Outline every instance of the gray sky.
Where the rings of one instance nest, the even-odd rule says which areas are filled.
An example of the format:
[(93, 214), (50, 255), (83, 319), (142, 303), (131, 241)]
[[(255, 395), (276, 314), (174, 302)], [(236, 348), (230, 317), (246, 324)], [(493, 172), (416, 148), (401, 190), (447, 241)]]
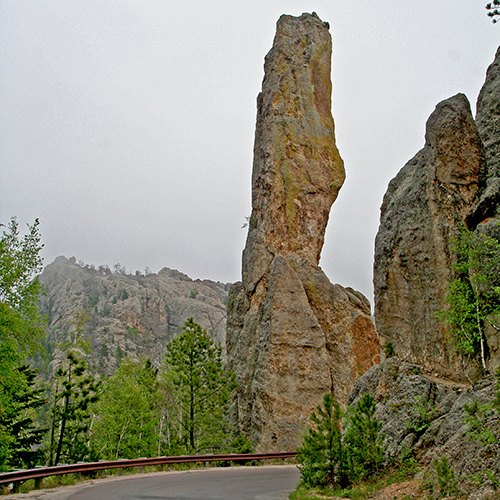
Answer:
[(375, 3), (338, 0), (175, 1), (171, 0), (0, 0), (0, 221), (16, 216), (22, 225), (40, 218), (46, 265), (60, 254), (95, 265), (120, 263), (130, 270), (176, 268), (193, 277), (228, 282), (239, 281), (246, 230), (241, 228), (250, 212), (251, 166), (257, 95), (262, 83), (264, 56), (271, 47), (278, 16), (316, 11), (321, 19), (329, 22), (334, 45), (332, 66), (333, 110), (338, 145), (348, 177), (331, 212), (321, 264), (331, 281), (360, 290), (371, 299), (373, 247), (379, 220), (379, 208), (389, 181), (423, 145), (426, 120), (438, 102), (462, 91), (468, 96), (474, 113), (476, 98), (500, 40), (500, 24), (493, 25), (486, 15), (485, 0), (421, 0), (412, 3), (381, 0)]

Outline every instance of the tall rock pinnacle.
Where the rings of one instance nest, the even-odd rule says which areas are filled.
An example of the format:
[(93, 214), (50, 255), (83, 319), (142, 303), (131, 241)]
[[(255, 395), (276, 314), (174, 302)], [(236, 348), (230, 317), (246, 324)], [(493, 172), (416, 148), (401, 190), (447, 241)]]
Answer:
[(246, 246), (243, 255), (242, 282), (232, 286), (228, 303), (228, 326), (226, 343), (229, 367), (238, 373), (239, 389), (234, 405), (235, 420), (259, 451), (293, 449), (299, 444), (311, 411), (327, 392), (333, 392), (339, 401), (344, 402), (356, 379), (374, 363), (378, 355), (378, 342), (371, 318), (369, 301), (361, 294), (331, 283), (318, 265), (330, 209), (344, 180), (343, 164), (335, 144), (331, 102), (330, 66), (332, 45), (327, 25), (313, 13), (295, 17), (283, 15), (279, 20), (273, 46), (266, 57), (264, 81), (259, 95), (252, 180), (252, 212)]
[(332, 44), (327, 25), (315, 15), (304, 14), (300, 17), (282, 16), (278, 22), (273, 46), (265, 61), (265, 75), (258, 103), (252, 182), (252, 210), (246, 247), (243, 258), (243, 282), (248, 293), (252, 292), (264, 275), (276, 255), (294, 255), (306, 258), (311, 264), (318, 265), (330, 209), (345, 178), (343, 163), (335, 144), (333, 119), (331, 113), (331, 83), (330, 79)]

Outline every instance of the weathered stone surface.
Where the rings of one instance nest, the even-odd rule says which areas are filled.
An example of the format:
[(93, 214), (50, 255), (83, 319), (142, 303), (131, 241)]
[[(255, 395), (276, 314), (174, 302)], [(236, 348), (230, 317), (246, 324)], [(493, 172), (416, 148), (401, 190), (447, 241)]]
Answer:
[(331, 91), (330, 73), (331, 41), (327, 25), (314, 14), (304, 14), (298, 18), (283, 15), (279, 20), (273, 47), (266, 58), (263, 88), (259, 96), (252, 182), (252, 212), (246, 246), (243, 254), (242, 283), (233, 284), (228, 301), (227, 351), (229, 367), (238, 373), (239, 389), (234, 404), (235, 417), (241, 429), (250, 436), (258, 451), (296, 449), (311, 412), (326, 392), (333, 392), (341, 402), (345, 400), (357, 377), (378, 360), (378, 342), (371, 319), (369, 303), (360, 293), (330, 283), (318, 265), (330, 208), (344, 180), (343, 164), (335, 145), (330, 99)]
[[(375, 416), (382, 424), (381, 434), (384, 434), (389, 457), (396, 457), (410, 450), (424, 466), (429, 466), (434, 458), (448, 457), (455, 474), (460, 478), (459, 484), (463, 491), (475, 495), (466, 498), (497, 498), (484, 496), (491, 489), (493, 484), (485, 479), (478, 484), (471, 481), (472, 477), (489, 469), (498, 476), (500, 472), (500, 444), (494, 444), (487, 447), (467, 436), (469, 428), (465, 420), (464, 404), (471, 406), (475, 400), (480, 404), (492, 403), (497, 391), (493, 377), (487, 377), (472, 386), (434, 377), (417, 364), (408, 363), (393, 357), (373, 367), (358, 380), (349, 398), (349, 404), (355, 404), (363, 394), (368, 393), (374, 396), (376, 404)], [(486, 427), (498, 437), (500, 430), (500, 419), (492, 414), (485, 421)]]
[(277, 23), (277, 30), (273, 45), (265, 60), (265, 75), (258, 103), (252, 182), (252, 212), (246, 246), (243, 256), (243, 282), (248, 293), (252, 292), (268, 270), (275, 254), (303, 256), (313, 264), (318, 265), (330, 209), (345, 178), (343, 164), (335, 144), (333, 119), (331, 113), (331, 87), (330, 74), (332, 45), (327, 23), (323, 23), (316, 15), (305, 14), (300, 17), (282, 16)]
[(489, 217), (500, 215), (500, 46), (494, 61), (488, 69), (485, 83), (480, 92), (477, 102), (476, 120), (478, 131), (484, 146), (487, 169), (487, 175), (486, 188), (482, 194), (480, 201), (475, 209), (474, 218), (476, 223)]
[[(399, 173), (390, 183), (381, 208), (381, 219), (375, 245), (374, 282), (375, 292), (375, 319), (381, 343), (391, 342), (398, 357), (459, 380), (465, 377), (460, 358), (453, 352), (453, 348), (446, 340), (446, 325), (436, 318), (436, 312), (442, 309), (448, 285), (452, 279), (453, 241), (461, 226), (466, 226), (467, 219), (484, 183), (485, 167), (483, 148), (467, 99), (462, 93), (438, 104), (427, 123), (425, 146)], [(473, 377), (477, 367), (470, 365), (466, 369)]]
[(216, 341), (224, 346), (226, 325), (226, 310), (225, 306), (229, 285), (205, 280), (193, 280), (179, 271), (163, 268), (158, 274), (134, 275), (118, 272), (114, 273), (107, 267), (94, 268), (77, 264), (74, 258), (58, 257), (54, 262), (46, 266), (39, 278), (47, 293), (40, 298), (41, 311), (48, 317), (47, 341), (56, 349), (56, 344), (66, 340), (67, 333), (72, 327), (75, 312), (80, 308), (88, 311), (89, 321), (86, 327), (86, 334), (92, 344), (91, 364), (93, 368), (107, 374), (112, 374), (123, 356), (136, 358), (140, 355), (150, 357), (155, 364), (161, 363), (167, 343), (182, 327), (187, 318), (191, 317), (211, 334)]

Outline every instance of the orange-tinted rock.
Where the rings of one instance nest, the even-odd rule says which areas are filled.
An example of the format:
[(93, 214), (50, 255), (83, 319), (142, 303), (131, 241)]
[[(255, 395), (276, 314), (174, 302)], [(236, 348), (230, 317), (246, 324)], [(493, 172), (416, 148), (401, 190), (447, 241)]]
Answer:
[(331, 40), (327, 25), (314, 14), (304, 14), (298, 18), (283, 15), (279, 20), (273, 47), (266, 58), (263, 88), (259, 96), (252, 182), (252, 212), (246, 246), (243, 255), (242, 282), (232, 286), (228, 303), (228, 326), (226, 343), (229, 367), (238, 373), (239, 389), (234, 403), (235, 419), (259, 451), (294, 449), (298, 446), (312, 410), (327, 392), (333, 392), (341, 402), (345, 401), (356, 379), (378, 359), (378, 340), (371, 320), (369, 303), (361, 294), (331, 283), (318, 266), (330, 209), (344, 180), (343, 164), (335, 144), (333, 120), (331, 114), (331, 87), (330, 76)]

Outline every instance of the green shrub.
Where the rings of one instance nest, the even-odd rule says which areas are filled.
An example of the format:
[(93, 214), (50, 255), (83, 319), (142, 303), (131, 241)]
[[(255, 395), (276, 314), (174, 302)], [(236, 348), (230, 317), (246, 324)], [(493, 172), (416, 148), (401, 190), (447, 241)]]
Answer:
[[(307, 487), (339, 486), (344, 488), (356, 481), (372, 476), (376, 473), (384, 461), (384, 449), (382, 445), (383, 436), (379, 435), (381, 424), (374, 416), (375, 410), (374, 398), (366, 393), (355, 406), (348, 409), (343, 420), (344, 413), (331, 395), (327, 394), (323, 399), (323, 406), (318, 406), (311, 416), (312, 427), (308, 430), (298, 451), (297, 459), (300, 465), (302, 483)], [(342, 436), (342, 423), (346, 433)]]
[(432, 468), (426, 475), (425, 486), (430, 494), (430, 498), (438, 499), (456, 495), (459, 493), (458, 488), (458, 480), (453, 469), (451, 468), (447, 457), (444, 456), (439, 459), (434, 459)]

